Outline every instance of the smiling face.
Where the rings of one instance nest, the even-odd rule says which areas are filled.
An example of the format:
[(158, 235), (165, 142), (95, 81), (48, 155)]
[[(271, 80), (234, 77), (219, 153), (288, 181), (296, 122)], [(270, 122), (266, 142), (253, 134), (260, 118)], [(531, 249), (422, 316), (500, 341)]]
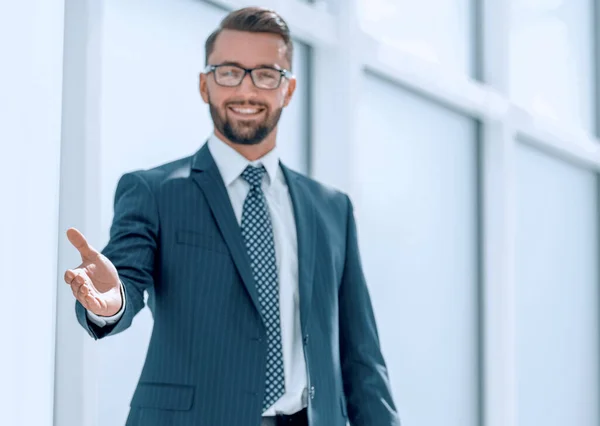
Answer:
[[(289, 104), (295, 89), (296, 80), (283, 78), (278, 88), (270, 90), (255, 87), (249, 74), (245, 76), (240, 85), (233, 87), (225, 87), (216, 83), (214, 72), (200, 75), (200, 90), (203, 100), (209, 104), (211, 116), (215, 127), (215, 133), (235, 145), (255, 145), (265, 143), (274, 146), (277, 126), (283, 109)], [(209, 65), (234, 64), (244, 68), (254, 68), (264, 66), (289, 70), (291, 66), (286, 58), (286, 44), (278, 34), (245, 32), (225, 29), (218, 35), (213, 50), (208, 59)]]

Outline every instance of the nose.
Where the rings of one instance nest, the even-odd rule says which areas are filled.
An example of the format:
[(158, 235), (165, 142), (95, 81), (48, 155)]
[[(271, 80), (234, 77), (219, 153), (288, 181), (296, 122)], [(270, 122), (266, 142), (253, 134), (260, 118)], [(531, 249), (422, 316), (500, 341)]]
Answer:
[(250, 73), (246, 73), (243, 78), (242, 81), (238, 87), (238, 91), (243, 92), (256, 92), (256, 88), (253, 83)]

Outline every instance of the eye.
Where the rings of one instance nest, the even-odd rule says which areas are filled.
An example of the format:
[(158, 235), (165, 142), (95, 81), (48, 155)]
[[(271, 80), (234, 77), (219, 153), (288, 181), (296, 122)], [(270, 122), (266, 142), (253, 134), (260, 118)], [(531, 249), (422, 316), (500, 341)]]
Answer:
[(259, 79), (264, 80), (275, 80), (279, 78), (280, 74), (279, 72), (274, 70), (268, 69), (259, 69), (257, 70), (256, 71), (256, 75)]
[(218, 67), (217, 72), (219, 77), (230, 78), (236, 78), (240, 77), (243, 71), (236, 67), (230, 66), (226, 66), (222, 67)]

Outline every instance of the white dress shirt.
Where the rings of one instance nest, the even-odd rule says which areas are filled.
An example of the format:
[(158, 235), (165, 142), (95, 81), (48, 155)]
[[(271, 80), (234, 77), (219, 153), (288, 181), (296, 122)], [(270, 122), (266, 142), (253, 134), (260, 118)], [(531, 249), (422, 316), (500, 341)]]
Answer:
[[(273, 416), (277, 414), (292, 414), (307, 406), (307, 374), (304, 356), (300, 323), (298, 273), (297, 236), (292, 202), (284, 176), (280, 167), (277, 147), (255, 162), (251, 162), (225, 143), (212, 134), (208, 142), (208, 147), (220, 172), (232, 204), (237, 221), (241, 224), (243, 205), (251, 186), (240, 175), (250, 163), (254, 166), (263, 165), (267, 172), (263, 178), (262, 187), (268, 205), (273, 228), (279, 283), (280, 315), (285, 384), (285, 394), (262, 415)], [(121, 316), (123, 310), (111, 317), (100, 317), (88, 311), (88, 319), (99, 326), (103, 326), (117, 322)]]

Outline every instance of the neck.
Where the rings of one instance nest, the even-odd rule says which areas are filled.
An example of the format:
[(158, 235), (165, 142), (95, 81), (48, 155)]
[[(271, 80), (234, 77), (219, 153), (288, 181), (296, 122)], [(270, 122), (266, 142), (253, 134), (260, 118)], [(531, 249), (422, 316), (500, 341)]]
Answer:
[(234, 143), (228, 139), (220, 132), (216, 129), (214, 129), (215, 135), (222, 141), (234, 149), (249, 161), (254, 161), (260, 159), (274, 148), (276, 143), (276, 129), (273, 130), (264, 140), (257, 144), (253, 145), (246, 145)]

